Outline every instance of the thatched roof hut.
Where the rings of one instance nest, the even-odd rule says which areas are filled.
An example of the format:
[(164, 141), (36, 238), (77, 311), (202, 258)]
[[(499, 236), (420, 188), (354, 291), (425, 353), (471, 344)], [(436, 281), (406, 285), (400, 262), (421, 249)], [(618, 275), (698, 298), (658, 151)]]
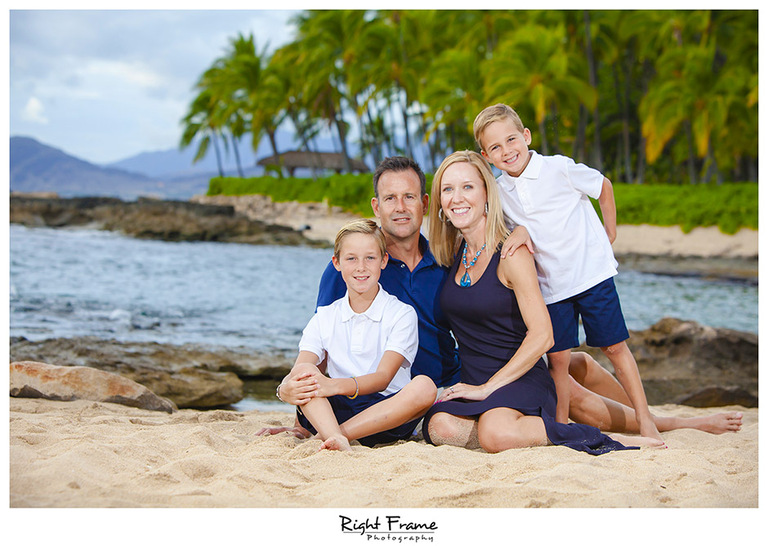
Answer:
[[(276, 155), (263, 158), (256, 163), (260, 166), (275, 166), (280, 165), (288, 170), (289, 176), (293, 176), (295, 169), (300, 168), (332, 170), (341, 173), (345, 168), (343, 155), (341, 153), (323, 152), (290, 151), (279, 154), (279, 163)], [(362, 160), (350, 159), (350, 164), (353, 172), (358, 172), (362, 173), (369, 172), (367, 165)]]

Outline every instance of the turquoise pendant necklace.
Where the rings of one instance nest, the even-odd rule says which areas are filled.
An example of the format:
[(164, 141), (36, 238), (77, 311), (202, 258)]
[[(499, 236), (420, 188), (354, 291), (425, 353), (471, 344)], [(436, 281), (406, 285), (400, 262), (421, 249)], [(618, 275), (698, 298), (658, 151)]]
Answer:
[(463, 250), (462, 259), (462, 264), (465, 269), (465, 273), (462, 277), (460, 281), (460, 286), (465, 287), (471, 286), (471, 279), (468, 272), (469, 268), (475, 265), (476, 262), (481, 253), (485, 249), (486, 245), (485, 242), (480, 249), (468, 265), (466, 256), (467, 250), (467, 245), (466, 243)]

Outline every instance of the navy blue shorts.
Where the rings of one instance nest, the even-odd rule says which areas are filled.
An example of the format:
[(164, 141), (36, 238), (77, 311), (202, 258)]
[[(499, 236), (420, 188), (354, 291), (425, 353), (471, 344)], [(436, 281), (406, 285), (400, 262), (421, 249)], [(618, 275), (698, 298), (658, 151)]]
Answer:
[[(354, 399), (350, 399), (346, 396), (341, 395), (333, 396), (328, 398), (338, 423), (341, 424), (360, 412), (377, 403), (394, 396), (395, 393), (386, 396), (379, 393), (374, 393), (366, 395), (360, 395)], [(410, 438), (421, 418), (419, 418), (389, 430), (378, 433), (356, 440), (366, 447), (372, 447), (377, 444), (386, 444)], [(297, 406), (297, 416), (299, 423), (313, 434), (318, 433)]]
[(586, 345), (593, 347), (604, 347), (616, 344), (629, 338), (618, 295), (612, 277), (579, 294), (547, 306), (553, 327), (554, 345), (547, 353), (557, 352), (580, 346), (578, 337), (579, 315), (586, 334)]

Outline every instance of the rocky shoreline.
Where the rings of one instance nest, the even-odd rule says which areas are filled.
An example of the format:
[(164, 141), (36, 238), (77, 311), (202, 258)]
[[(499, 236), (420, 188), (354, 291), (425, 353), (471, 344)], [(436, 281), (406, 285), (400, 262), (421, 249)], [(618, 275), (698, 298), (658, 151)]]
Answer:
[(184, 201), (165, 201), (142, 198), (134, 202), (128, 202), (115, 198), (104, 197), (60, 198), (10, 195), (10, 222), (31, 227), (80, 227), (113, 231), (117, 231), (132, 237), (170, 241), (197, 241), (230, 242), (250, 244), (297, 245), (327, 246), (326, 242), (309, 239), (299, 231), (283, 225), (272, 224), (249, 218), (237, 212), (232, 206), (203, 204)]
[[(80, 227), (118, 231), (128, 236), (171, 241), (205, 241), (292, 245), (331, 246), (336, 233), (343, 224), (357, 216), (325, 203), (274, 202), (270, 197), (261, 195), (229, 196), (196, 196), (188, 201), (163, 201), (148, 198), (128, 203), (119, 199), (90, 197), (63, 199), (50, 194), (12, 194), (10, 200), (10, 222), (33, 227)], [(686, 234), (679, 227), (620, 225), (614, 250), (621, 267), (656, 274), (714, 279), (758, 285), (758, 235), (756, 230), (743, 229), (735, 235), (724, 235), (716, 227), (698, 228)]]
[[(281, 353), (262, 353), (243, 348), (213, 347), (189, 344), (180, 346), (150, 342), (121, 342), (90, 337), (36, 341), (16, 337), (10, 340), (10, 361), (34, 361), (60, 366), (85, 366), (115, 373), (143, 385), (159, 396), (169, 399), (179, 408), (213, 408), (231, 406), (247, 396), (272, 398), (275, 386), (290, 369), (295, 356)], [(694, 322), (667, 318), (645, 330), (631, 332), (629, 343), (638, 363), (650, 405), (671, 403), (700, 407), (732, 405), (756, 408), (758, 399), (758, 336), (750, 333), (702, 326)], [(582, 346), (609, 370), (611, 365), (600, 352)]]

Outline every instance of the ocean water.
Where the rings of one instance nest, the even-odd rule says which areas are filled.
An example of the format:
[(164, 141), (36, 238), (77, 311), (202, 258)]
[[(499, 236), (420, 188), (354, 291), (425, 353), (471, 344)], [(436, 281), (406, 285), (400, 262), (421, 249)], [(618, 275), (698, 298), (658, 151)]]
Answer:
[[(302, 329), (313, 313), (319, 279), (330, 258), (331, 249), (196, 242), (169, 242), (133, 239), (111, 232), (82, 229), (29, 228), (10, 225), (10, 335), (36, 340), (87, 335), (124, 341), (151, 341), (175, 344), (190, 342), (233, 347), (242, 346), (260, 350), (277, 350), (294, 354)], [(758, 333), (758, 287), (740, 283), (664, 276), (624, 270), (615, 278), (629, 329), (644, 329), (666, 316), (694, 320), (702, 324)]]

